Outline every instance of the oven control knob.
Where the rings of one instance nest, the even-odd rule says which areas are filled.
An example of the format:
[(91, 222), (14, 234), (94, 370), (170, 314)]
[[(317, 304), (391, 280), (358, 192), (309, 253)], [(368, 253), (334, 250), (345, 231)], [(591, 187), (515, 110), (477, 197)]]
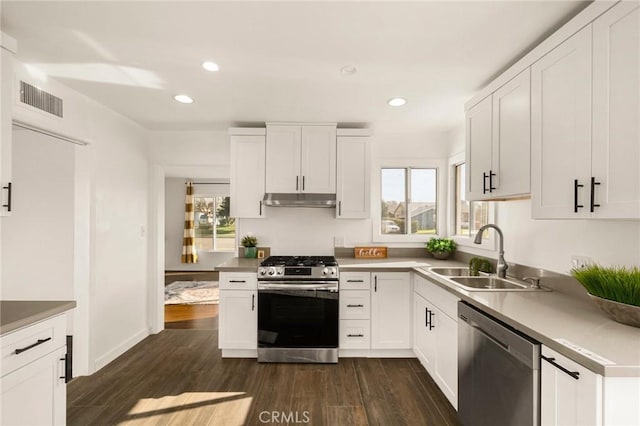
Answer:
[(323, 271), (323, 275), (327, 275), (329, 274), (329, 270), (328, 268), (324, 268)]
[(268, 274), (270, 275), (274, 275), (276, 271), (275, 268), (271, 267), (272, 268), (269, 268)]
[(267, 269), (265, 268), (261, 268), (260, 270), (260, 274), (262, 275), (266, 275), (267, 271)]

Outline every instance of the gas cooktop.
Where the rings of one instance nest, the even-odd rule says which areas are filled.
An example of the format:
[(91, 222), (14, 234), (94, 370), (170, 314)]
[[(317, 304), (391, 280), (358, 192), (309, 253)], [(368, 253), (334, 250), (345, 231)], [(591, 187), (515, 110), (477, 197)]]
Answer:
[(277, 266), (304, 266), (313, 267), (334, 266), (338, 266), (335, 256), (270, 256), (260, 263), (260, 267)]
[(258, 280), (317, 280), (319, 279), (337, 281), (339, 276), (338, 264), (335, 257), (331, 256), (271, 256), (261, 262), (258, 271)]

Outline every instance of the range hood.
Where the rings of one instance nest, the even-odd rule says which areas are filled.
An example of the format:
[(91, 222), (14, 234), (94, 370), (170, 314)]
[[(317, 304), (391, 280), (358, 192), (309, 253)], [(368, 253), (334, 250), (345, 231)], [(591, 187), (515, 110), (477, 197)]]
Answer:
[(336, 194), (314, 193), (266, 193), (263, 200), (265, 206), (280, 207), (302, 207), (325, 208), (336, 208)]

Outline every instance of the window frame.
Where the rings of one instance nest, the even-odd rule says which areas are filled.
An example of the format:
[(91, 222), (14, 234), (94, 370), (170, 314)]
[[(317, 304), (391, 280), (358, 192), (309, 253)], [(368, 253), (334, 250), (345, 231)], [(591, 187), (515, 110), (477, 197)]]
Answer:
[[(201, 191), (193, 195), (194, 199), (194, 207), (196, 198), (213, 198), (213, 214), (212, 243), (212, 249), (204, 249), (196, 248), (199, 253), (234, 253), (237, 249), (237, 218), (236, 221), (236, 236), (233, 240), (234, 244), (232, 248), (222, 250), (216, 247), (216, 239), (217, 231), (216, 233), (217, 213), (218, 206), (216, 199), (220, 197), (230, 197), (230, 195), (219, 191), (213, 191), (206, 194)], [(197, 222), (198, 218), (194, 217), (194, 223)], [(198, 214), (197, 212), (194, 212), (194, 216)]]
[[(406, 159), (381, 159), (375, 160), (373, 169), (374, 178), (372, 184), (372, 241), (375, 243), (397, 243), (398, 246), (423, 246), (430, 237), (439, 237), (446, 228), (446, 215), (444, 214), (446, 201), (446, 196), (447, 188), (446, 163), (444, 160), (412, 158)], [(436, 173), (436, 234), (382, 234), (380, 225), (381, 215), (382, 190), (381, 182), (383, 169), (435, 169)], [(411, 182), (408, 182), (408, 187), (404, 191), (410, 191)]]
[[(450, 156), (448, 163), (449, 177), (449, 186), (448, 190), (449, 198), (448, 206), (449, 210), (448, 219), (448, 231), (450, 238), (454, 240), (459, 247), (468, 249), (472, 249), (489, 252), (496, 252), (496, 240), (494, 232), (489, 232), (488, 236), (484, 237), (480, 245), (474, 243), (474, 233), (466, 236), (456, 234), (456, 206), (457, 202), (456, 171), (456, 167), (464, 163), (468, 164), (465, 157), (465, 152)], [(488, 223), (496, 223), (496, 211), (495, 202), (487, 202), (489, 207), (488, 212)], [(472, 214), (473, 209), (469, 208), (469, 213)], [(472, 223), (471, 216), (468, 223)], [(468, 176), (468, 167), (465, 174)]]

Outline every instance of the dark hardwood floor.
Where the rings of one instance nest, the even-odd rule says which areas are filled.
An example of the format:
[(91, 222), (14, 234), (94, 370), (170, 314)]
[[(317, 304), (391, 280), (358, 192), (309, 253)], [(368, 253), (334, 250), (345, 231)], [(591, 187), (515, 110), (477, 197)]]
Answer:
[(158, 334), (150, 336), (110, 364), (91, 376), (76, 378), (68, 384), (68, 425), (226, 425), (301, 424), (324, 425), (458, 425), (457, 414), (416, 359), (341, 359), (336, 365), (304, 364), (258, 364), (255, 359), (222, 359), (217, 346), (217, 330), (166, 330)]

